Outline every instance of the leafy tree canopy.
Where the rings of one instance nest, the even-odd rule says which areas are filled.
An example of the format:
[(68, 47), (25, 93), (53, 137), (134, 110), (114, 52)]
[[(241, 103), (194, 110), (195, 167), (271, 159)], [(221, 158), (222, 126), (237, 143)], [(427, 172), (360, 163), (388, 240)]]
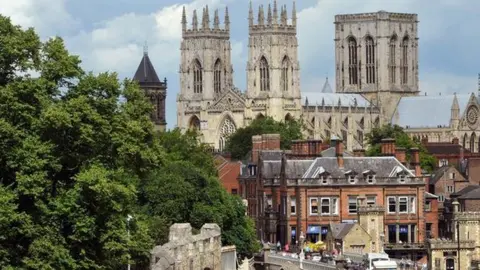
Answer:
[(245, 158), (252, 149), (252, 136), (256, 135), (276, 133), (274, 134), (280, 134), (281, 138), (280, 145), (281, 149), (290, 149), (292, 140), (302, 139), (302, 125), (300, 121), (290, 120), (283, 122), (279, 122), (270, 117), (264, 117), (253, 120), (250, 125), (236, 130), (229, 138), (226, 146), (226, 150), (231, 153), (232, 158), (239, 160)]
[[(122, 269), (129, 261), (140, 269), (148, 264), (149, 252), (154, 245), (164, 243), (168, 226), (173, 222), (191, 222), (196, 229), (206, 222), (218, 222), (223, 228), (223, 241), (227, 244), (237, 244), (239, 252), (248, 253), (257, 248), (251, 220), (245, 217), (245, 209), (239, 198), (229, 195), (221, 188), (215, 175), (212, 158), (191, 134), (181, 135), (178, 131), (156, 134), (149, 117), (152, 107), (136, 83), (129, 80), (119, 81), (115, 73), (86, 74), (80, 67), (80, 59), (68, 53), (61, 38), (54, 38), (42, 43), (32, 28), (25, 30), (12, 24), (8, 18), (0, 16), (0, 116), (0, 259), (0, 269)], [(127, 223), (127, 215), (131, 215), (135, 218)], [(38, 74), (34, 79), (26, 71)]]
[(434, 157), (430, 154), (428, 152), (424, 145), (417, 141), (409, 137), (400, 126), (396, 125), (392, 125), (388, 124), (378, 128), (373, 128), (370, 133), (366, 134), (366, 140), (370, 147), (367, 151), (367, 155), (372, 156), (377, 156), (381, 154), (381, 142), (383, 139), (390, 138), (395, 139), (396, 146), (401, 147), (406, 149), (407, 153), (407, 160), (410, 160), (411, 158), (409, 151), (412, 148), (419, 148), (420, 152), (420, 161), (421, 167), (431, 173), (435, 167), (436, 161)]

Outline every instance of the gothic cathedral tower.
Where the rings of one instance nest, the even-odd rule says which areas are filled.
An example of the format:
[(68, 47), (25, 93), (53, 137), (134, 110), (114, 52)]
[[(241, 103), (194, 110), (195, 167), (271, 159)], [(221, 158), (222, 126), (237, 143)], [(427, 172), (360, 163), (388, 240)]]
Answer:
[(249, 56), (247, 66), (247, 98), (251, 100), (253, 106), (265, 106), (264, 112), (278, 121), (288, 120), (290, 118), (299, 118), (301, 114), (300, 78), (299, 71), (297, 31), (297, 21), (295, 3), (293, 5), (291, 23), (288, 22), (288, 15), (286, 6), (281, 6), (279, 13), (276, 0), (273, 4), (273, 12), (269, 3), (266, 18), (263, 5), (259, 6), (257, 21), (255, 25), (252, 4), (250, 1), (249, 16)]
[(154, 108), (152, 113), (151, 118), (154, 123), (157, 130), (164, 131), (166, 128), (165, 105), (166, 94), (167, 88), (167, 82), (165, 77), (164, 82), (160, 81), (148, 55), (147, 47), (145, 45), (144, 55), (138, 67), (133, 79), (137, 81), (141, 89), (144, 90), (146, 95), (150, 100)]
[(216, 10), (214, 16), (213, 27), (211, 26), (208, 5), (203, 10), (202, 20), (199, 25), (196, 10), (194, 10), (191, 25), (191, 30), (187, 28), (186, 10), (184, 6), (182, 17), (182, 34), (180, 68), (180, 92), (177, 98), (177, 126), (183, 129), (191, 128), (200, 129), (209, 129), (209, 127), (204, 127), (200, 128), (201, 125), (207, 125), (209, 116), (207, 109), (225, 90), (233, 88), (233, 82), (232, 78), (233, 68), (231, 62), (230, 25), (228, 9), (226, 9), (225, 14), (224, 29), (220, 28), (220, 24), (218, 10)]
[(363, 95), (381, 108), (387, 122), (389, 123), (399, 100), (403, 96), (417, 95), (419, 91), (418, 78), (418, 41), (417, 28), (418, 22), (416, 14), (391, 13), (384, 11), (374, 13), (335, 15), (335, 22), (336, 90), (340, 93), (355, 93)]

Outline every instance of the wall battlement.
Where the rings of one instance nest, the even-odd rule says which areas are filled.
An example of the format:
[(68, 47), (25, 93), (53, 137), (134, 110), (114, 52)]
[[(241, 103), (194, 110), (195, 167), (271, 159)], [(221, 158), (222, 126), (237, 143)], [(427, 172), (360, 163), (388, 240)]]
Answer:
[(383, 20), (387, 20), (401, 22), (418, 22), (418, 15), (409, 13), (394, 13), (383, 11), (377, 11), (379, 12), (369, 13), (347, 14), (341, 14), (335, 16), (335, 23), (344, 22), (342, 23), (349, 22), (353, 22), (351, 23), (362, 21)]
[(200, 24), (198, 22), (197, 12), (198, 11), (194, 10), (191, 22), (191, 28), (188, 28), (187, 23), (187, 19), (185, 7), (183, 7), (182, 18), (182, 38), (194, 38), (203, 37), (225, 39), (230, 39), (230, 22), (228, 10), (228, 7), (226, 7), (224, 17), (224, 25), (222, 29), (220, 26), (220, 22), (218, 9), (214, 11), (214, 16), (213, 25), (211, 25), (210, 20), (208, 5), (203, 8), (202, 20)]

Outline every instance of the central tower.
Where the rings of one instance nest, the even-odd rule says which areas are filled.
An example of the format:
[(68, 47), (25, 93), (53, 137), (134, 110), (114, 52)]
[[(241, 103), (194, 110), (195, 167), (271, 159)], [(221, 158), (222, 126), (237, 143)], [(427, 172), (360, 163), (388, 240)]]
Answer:
[(273, 10), (269, 3), (266, 17), (263, 5), (259, 5), (257, 20), (255, 24), (254, 19), (254, 13), (251, 1), (249, 9), (249, 56), (247, 66), (247, 97), (252, 100), (252, 104), (264, 104), (266, 109), (265, 113), (277, 120), (287, 120), (292, 117), (299, 118), (301, 113), (301, 102), (299, 69), (297, 31), (297, 19), (296, 15), (295, 2), (293, 4), (291, 21), (289, 23), (287, 8), (282, 5), (278, 11), (277, 1), (273, 1)]

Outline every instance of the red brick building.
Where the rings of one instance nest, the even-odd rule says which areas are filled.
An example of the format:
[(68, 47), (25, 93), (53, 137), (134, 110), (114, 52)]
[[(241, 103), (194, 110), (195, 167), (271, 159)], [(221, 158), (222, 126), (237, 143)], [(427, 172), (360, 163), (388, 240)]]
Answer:
[(228, 155), (223, 155), (217, 154), (214, 158), (215, 165), (217, 170), (219, 179), (224, 188), (231, 194), (239, 194), (239, 189), (238, 178), (241, 172), (242, 162), (240, 161), (232, 161)]
[[(239, 178), (241, 196), (248, 200), (248, 214), (256, 219), (257, 232), (260, 238), (265, 241), (296, 244), (297, 236), (302, 231), (310, 241), (323, 240), (326, 235), (330, 222), (357, 222), (359, 201), (371, 206), (379, 206), (385, 208), (384, 221), (384, 242), (385, 251), (396, 257), (407, 257), (416, 261), (425, 256), (426, 218), (431, 225), (437, 218), (431, 208), (429, 215), (425, 216), (424, 202), (435, 201), (434, 196), (425, 196), (425, 183), (421, 175), (418, 149), (412, 149), (412, 164), (406, 164), (405, 149), (395, 148), (394, 140), (384, 140), (382, 147), (383, 157), (364, 157), (362, 151), (354, 151), (353, 156), (344, 153), (342, 141), (332, 139), (334, 156), (322, 156), (322, 152), (328, 154), (329, 148), (318, 141), (295, 142), (291, 152), (279, 150), (279, 135), (274, 135), (253, 136), (252, 162), (244, 175)], [(429, 233), (437, 233), (432, 228)]]

